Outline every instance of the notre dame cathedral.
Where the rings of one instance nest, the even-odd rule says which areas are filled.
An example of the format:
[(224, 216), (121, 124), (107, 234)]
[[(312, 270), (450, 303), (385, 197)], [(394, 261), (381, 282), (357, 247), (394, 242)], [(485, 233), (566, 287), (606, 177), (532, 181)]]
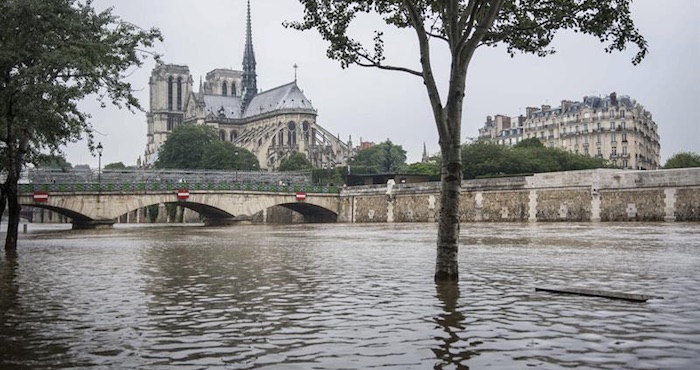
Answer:
[(265, 91), (258, 91), (256, 80), (256, 63), (252, 41), (250, 1), (248, 1), (246, 25), (246, 39), (243, 57), (242, 71), (221, 68), (210, 71), (203, 82), (200, 76), (199, 89), (196, 93), (193, 88), (193, 79), (187, 66), (159, 63), (154, 69), (150, 78), (150, 109), (147, 115), (148, 130), (144, 166), (151, 166), (157, 159), (159, 149), (176, 126), (185, 124), (213, 126), (218, 130), (220, 139), (230, 141), (235, 145), (251, 151), (258, 159), (262, 169), (275, 170), (283, 158), (294, 151), (306, 154), (313, 165), (322, 168), (345, 164), (352, 151), (352, 141), (345, 143), (316, 123), (317, 112), (297, 84), (296, 80)]

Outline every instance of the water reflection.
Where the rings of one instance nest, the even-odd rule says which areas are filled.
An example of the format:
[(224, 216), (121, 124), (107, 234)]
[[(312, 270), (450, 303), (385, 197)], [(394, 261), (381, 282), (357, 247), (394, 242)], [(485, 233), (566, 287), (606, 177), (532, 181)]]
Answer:
[[(435, 364), (434, 369), (443, 369), (447, 368), (464, 369), (469, 369), (465, 362), (478, 353), (476, 351), (464, 347), (464, 343), (459, 334), (464, 332), (465, 328), (464, 325), (465, 317), (458, 305), (460, 294), (459, 284), (453, 283), (436, 284), (436, 297), (442, 305), (443, 312), (438, 315), (435, 320), (439, 328), (443, 330), (443, 334), (435, 337), (439, 344), (432, 350), (439, 361)], [(479, 343), (472, 343), (473, 346)]]
[[(0, 259), (0, 368), (31, 368), (256, 369), (400, 369), (563, 368), (689, 368), (700, 359), (700, 248), (697, 244), (700, 228), (692, 224), (610, 224), (602, 228), (589, 224), (465, 224), (460, 253), (461, 284), (436, 286), (432, 281), (435, 247), (435, 226), (427, 224), (394, 225), (326, 225), (252, 226), (218, 229), (185, 227), (121, 228), (106, 232), (77, 232), (50, 230), (22, 238), (18, 257)], [(641, 305), (594, 298), (550, 295), (533, 291), (536, 285), (583, 286), (666, 296)]]

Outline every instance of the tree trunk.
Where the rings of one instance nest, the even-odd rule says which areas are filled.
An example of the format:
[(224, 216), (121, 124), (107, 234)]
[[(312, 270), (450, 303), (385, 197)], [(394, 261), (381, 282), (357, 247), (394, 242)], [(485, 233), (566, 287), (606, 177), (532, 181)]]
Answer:
[(441, 183), (440, 209), (438, 229), (437, 250), (435, 277), (435, 282), (458, 281), (459, 276), (458, 267), (458, 254), (460, 225), (459, 210), (461, 190), (462, 175), (461, 154), (459, 136), (447, 138), (441, 138), (441, 151), (443, 159)]
[(2, 220), (3, 215), (4, 217), (4, 212), (7, 205), (7, 194), (5, 185), (4, 183), (0, 185), (0, 220)]
[(18, 230), (20, 219), (20, 215), (21, 207), (18, 201), (18, 188), (17, 186), (19, 178), (18, 173), (13, 169), (9, 169), (5, 187), (8, 206), (8, 222), (5, 249), (7, 251), (13, 251), (17, 249)]

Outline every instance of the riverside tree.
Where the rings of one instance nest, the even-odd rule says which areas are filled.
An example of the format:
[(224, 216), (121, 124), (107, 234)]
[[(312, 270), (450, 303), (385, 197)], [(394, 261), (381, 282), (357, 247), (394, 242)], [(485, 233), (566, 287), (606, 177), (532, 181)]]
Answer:
[(350, 165), (354, 168), (359, 169), (363, 169), (371, 173), (396, 173), (401, 172), (406, 163), (406, 152), (401, 145), (395, 145), (388, 138), (386, 141), (358, 151), (350, 161)]
[(140, 109), (139, 103), (132, 93), (132, 87), (123, 79), (132, 68), (140, 66), (151, 53), (147, 50), (162, 37), (157, 29), (144, 30), (132, 24), (123, 22), (108, 10), (97, 14), (90, 1), (62, 0), (2, 0), (0, 4), (0, 143), (0, 163), (6, 176), (0, 192), (0, 211), (7, 203), (9, 214), (5, 249), (16, 250), (20, 208), (17, 197), (20, 171), (28, 163), (37, 162), (42, 152), (60, 152), (61, 145), (87, 137), (89, 147), (93, 150), (92, 128), (89, 115), (79, 110), (78, 103), (89, 95), (94, 95), (104, 106), (110, 102), (120, 108)]
[(154, 167), (165, 169), (206, 169), (229, 170), (259, 170), (260, 166), (256, 156), (246, 149), (234, 146), (231, 142), (221, 141), (215, 129), (205, 125), (182, 125), (175, 128), (161, 148)]
[[(425, 86), (438, 132), (442, 159), (440, 213), (438, 230), (435, 281), (458, 281), (459, 207), (462, 173), (462, 162), (460, 154), (461, 125), (468, 67), (475, 52), (480, 46), (504, 45), (509, 53), (524, 52), (543, 56), (553, 53), (550, 44), (557, 30), (566, 29), (591, 35), (608, 44), (605, 51), (624, 50), (628, 44), (636, 44), (639, 50), (632, 62), (639, 63), (647, 52), (647, 43), (636, 28), (630, 15), (630, 0), (425, 0), (299, 0), (304, 7), (304, 20), (285, 23), (289, 27), (300, 30), (316, 29), (323, 39), (330, 43), (326, 56), (339, 61), (343, 68), (353, 65), (407, 73), (418, 77)], [(382, 30), (375, 30), (372, 45), (365, 45), (350, 36), (349, 30), (355, 19), (362, 14), (378, 14), (388, 27), (409, 28), (415, 35), (419, 51), (418, 66), (387, 64)], [(433, 55), (435, 47), (445, 47), (451, 58), (446, 94), (441, 94), (433, 70)]]

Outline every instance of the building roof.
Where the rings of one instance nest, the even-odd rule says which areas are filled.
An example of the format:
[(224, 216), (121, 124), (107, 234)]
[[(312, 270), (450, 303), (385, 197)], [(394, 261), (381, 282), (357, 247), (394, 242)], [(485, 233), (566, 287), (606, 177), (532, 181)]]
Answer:
[(211, 113), (216, 117), (221, 117), (229, 119), (237, 119), (241, 118), (241, 96), (235, 96), (209, 95), (203, 95), (203, 98), (205, 106), (205, 113), (208, 117)]
[(207, 94), (201, 95), (205, 106), (205, 115), (208, 116), (212, 115), (218, 118), (235, 119), (246, 118), (265, 113), (286, 109), (291, 109), (315, 111), (311, 103), (299, 88), (295, 81), (287, 84), (256, 94), (251, 101), (245, 112), (241, 113), (242, 97), (238, 96), (209, 95)]
[(277, 110), (288, 109), (314, 110), (312, 104), (305, 96), (294, 81), (260, 93), (255, 95), (248, 106), (243, 116), (249, 117)]

